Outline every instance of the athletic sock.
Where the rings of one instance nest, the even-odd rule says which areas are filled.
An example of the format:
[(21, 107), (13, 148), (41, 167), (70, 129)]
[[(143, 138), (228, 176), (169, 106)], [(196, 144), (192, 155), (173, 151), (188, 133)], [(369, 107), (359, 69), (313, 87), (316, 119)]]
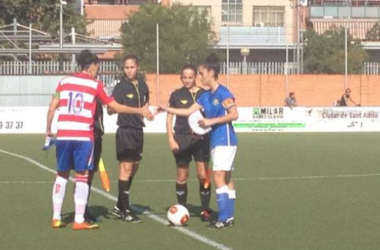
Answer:
[(236, 196), (236, 190), (229, 190), (228, 193), (228, 211), (229, 213), (228, 218), (234, 217), (234, 212)]
[(57, 219), (60, 220), (61, 218), (62, 205), (64, 200), (65, 195), (66, 187), (68, 180), (60, 176), (57, 176), (54, 184), (52, 193), (53, 207), (53, 219)]
[(223, 186), (223, 187), (216, 189), (216, 194), (217, 202), (219, 210), (219, 214), (218, 221), (225, 222), (226, 222), (229, 217), (228, 204), (228, 189), (227, 185)]
[(128, 180), (129, 184), (128, 189), (129, 191), (132, 185), (132, 183), (134, 176), (131, 175)]
[(88, 196), (89, 192), (88, 178), (88, 174), (83, 176), (76, 176), (75, 181), (75, 191), (74, 195), (75, 207), (75, 219), (74, 219), (76, 223), (83, 223), (84, 221), (84, 215), (87, 203)]
[(187, 206), (187, 194), (188, 192), (187, 183), (182, 184), (176, 183), (176, 190), (177, 200), (180, 205)]
[(204, 182), (202, 182), (199, 189), (201, 202), (201, 208), (202, 210), (206, 210), (209, 209), (210, 200), (211, 196), (211, 185), (210, 183), (206, 189), (204, 186)]
[(127, 210), (132, 210), (130, 209), (129, 200), (129, 189), (130, 185), (129, 181), (121, 180), (120, 179), (118, 184), (119, 190), (119, 195), (118, 206), (122, 211)]
[(88, 193), (87, 202), (85, 210), (85, 214), (88, 210), (88, 206), (90, 197), (91, 191), (92, 182), (88, 181), (88, 191), (89, 189)]
[(118, 197), (117, 201), (116, 206), (119, 210), (122, 210), (122, 205), (120, 201), (121, 197), (120, 199), (120, 188), (119, 190)]

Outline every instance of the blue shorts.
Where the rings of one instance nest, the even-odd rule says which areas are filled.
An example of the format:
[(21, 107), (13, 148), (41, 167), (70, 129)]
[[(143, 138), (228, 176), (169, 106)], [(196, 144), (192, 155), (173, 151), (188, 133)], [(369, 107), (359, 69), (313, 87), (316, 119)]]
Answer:
[(91, 141), (85, 141), (63, 140), (57, 140), (56, 143), (57, 171), (66, 172), (70, 170), (73, 165), (76, 172), (80, 172), (88, 170), (93, 170), (93, 153), (94, 143)]

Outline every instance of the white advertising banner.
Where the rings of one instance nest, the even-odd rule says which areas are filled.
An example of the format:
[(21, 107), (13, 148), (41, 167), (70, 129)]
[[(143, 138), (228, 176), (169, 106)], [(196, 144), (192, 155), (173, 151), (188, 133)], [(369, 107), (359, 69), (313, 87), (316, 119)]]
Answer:
[[(284, 107), (251, 107), (249, 108), (239, 108), (239, 119), (233, 123), (237, 132), (363, 132), (380, 131), (380, 108), (376, 107), (334, 107), (330, 108), (310, 107), (297, 107), (292, 109)], [(45, 133), (46, 125), (46, 118), (48, 107), (0, 107), (0, 134)], [(150, 133), (162, 133), (166, 132), (166, 113), (161, 113), (155, 117), (155, 121), (146, 121), (146, 126), (144, 131)], [(106, 133), (115, 133), (117, 126), (117, 115), (108, 116), (105, 111), (105, 115), (104, 120)], [(54, 119), (52, 131), (56, 133), (56, 119)]]
[(297, 131), (304, 130), (306, 125), (305, 122), (305, 112), (304, 108), (290, 109), (282, 107), (254, 107), (252, 108), (238, 108), (239, 115), (239, 119), (233, 123), (234, 127), (237, 132), (268, 132), (293, 131)]
[(48, 107), (0, 107), (0, 134), (5, 134), (36, 133), (45, 133), (46, 129), (46, 124)]
[[(46, 124), (48, 107), (0, 107), (0, 134), (10, 134), (33, 133), (45, 133), (46, 129)], [(150, 133), (150, 132), (161, 133), (166, 132), (166, 113), (161, 113), (155, 117), (154, 121), (145, 121), (146, 126), (143, 131)], [(108, 116), (106, 109), (104, 109), (104, 124), (106, 133), (115, 133), (117, 128), (117, 115)], [(56, 134), (56, 124), (57, 116), (53, 121), (52, 128), (52, 132)]]
[(380, 108), (376, 107), (334, 107), (330, 108), (312, 107), (297, 107), (292, 109), (285, 107), (255, 107), (253, 108), (239, 108), (239, 117), (238, 121), (234, 122), (234, 127), (237, 132), (361, 132), (380, 131)]

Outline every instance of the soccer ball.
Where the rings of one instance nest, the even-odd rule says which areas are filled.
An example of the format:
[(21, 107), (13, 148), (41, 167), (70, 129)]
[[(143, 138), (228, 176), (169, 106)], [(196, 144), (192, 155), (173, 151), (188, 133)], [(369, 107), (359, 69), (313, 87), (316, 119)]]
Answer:
[(167, 218), (170, 224), (173, 225), (177, 226), (181, 226), (186, 224), (190, 217), (189, 213), (186, 207), (178, 204), (170, 207), (167, 213)]

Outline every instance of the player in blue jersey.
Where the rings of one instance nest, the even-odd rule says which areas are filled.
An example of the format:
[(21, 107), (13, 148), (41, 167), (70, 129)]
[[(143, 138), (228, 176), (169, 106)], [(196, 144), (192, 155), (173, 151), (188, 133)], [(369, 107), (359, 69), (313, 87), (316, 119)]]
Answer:
[(186, 109), (179, 109), (168, 107), (164, 109), (168, 112), (176, 115), (187, 116), (198, 110), (203, 109), (206, 117), (198, 123), (203, 127), (211, 127), (210, 140), (211, 153), (213, 164), (213, 172), (216, 189), (216, 194), (219, 211), (219, 215), (217, 221), (211, 223), (207, 228), (214, 229), (221, 229), (230, 227), (234, 225), (234, 212), (236, 193), (231, 174), (233, 169), (233, 164), (237, 146), (237, 138), (231, 122), (238, 118), (238, 114), (234, 96), (229, 90), (218, 82), (218, 76), (220, 69), (218, 57), (214, 53), (207, 57), (205, 63), (199, 66), (199, 73), (202, 83), (211, 89), (202, 93), (195, 103), (190, 107)]

